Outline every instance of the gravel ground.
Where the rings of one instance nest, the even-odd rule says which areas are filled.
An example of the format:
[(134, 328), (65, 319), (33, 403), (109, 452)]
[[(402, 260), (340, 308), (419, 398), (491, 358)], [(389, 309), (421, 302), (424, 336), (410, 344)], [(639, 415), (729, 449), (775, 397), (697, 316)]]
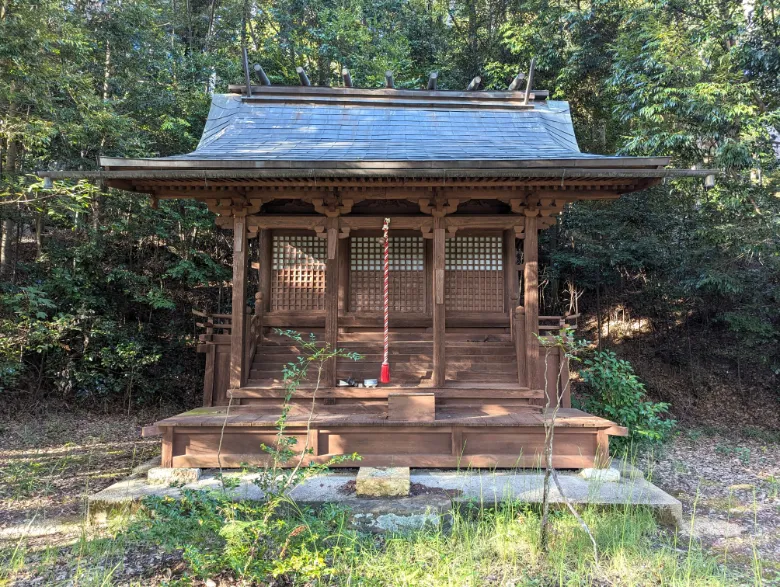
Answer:
[(684, 517), (691, 524), (682, 530), (683, 536), (689, 536), (691, 532), (724, 562), (747, 565), (754, 565), (755, 554), (759, 555), (764, 577), (780, 580), (780, 433), (756, 429), (742, 430), (743, 436), (710, 430), (694, 429), (682, 434), (664, 448), (654, 461), (645, 465), (654, 483), (679, 499), (683, 503)]

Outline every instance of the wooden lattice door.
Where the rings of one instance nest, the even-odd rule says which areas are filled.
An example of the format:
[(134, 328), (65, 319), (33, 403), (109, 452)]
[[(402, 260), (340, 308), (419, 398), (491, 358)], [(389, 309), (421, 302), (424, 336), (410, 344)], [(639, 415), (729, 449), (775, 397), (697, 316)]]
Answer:
[[(422, 237), (408, 236), (390, 236), (390, 281), (389, 302), (391, 312), (414, 313), (425, 313), (426, 288), (424, 265), (425, 249)], [(350, 238), (350, 279), (349, 308), (351, 312), (380, 312), (383, 308), (383, 246), (381, 238), (359, 236)]]
[(296, 236), (274, 235), (272, 241), (272, 265), (271, 298), (270, 306), (272, 311), (297, 310), (319, 311), (325, 309), (325, 271), (326, 249), (325, 240), (312, 236)]
[(447, 239), (445, 246), (445, 302), (448, 310), (471, 312), (503, 312), (505, 289), (503, 261), (503, 242), (501, 236), (465, 236)]

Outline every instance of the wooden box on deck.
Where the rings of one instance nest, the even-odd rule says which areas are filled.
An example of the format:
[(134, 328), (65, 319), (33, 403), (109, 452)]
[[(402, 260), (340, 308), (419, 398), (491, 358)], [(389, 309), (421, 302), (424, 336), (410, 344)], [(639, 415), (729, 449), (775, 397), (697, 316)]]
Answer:
[(435, 420), (435, 393), (390, 393), (388, 396), (388, 420), (416, 422), (431, 422)]

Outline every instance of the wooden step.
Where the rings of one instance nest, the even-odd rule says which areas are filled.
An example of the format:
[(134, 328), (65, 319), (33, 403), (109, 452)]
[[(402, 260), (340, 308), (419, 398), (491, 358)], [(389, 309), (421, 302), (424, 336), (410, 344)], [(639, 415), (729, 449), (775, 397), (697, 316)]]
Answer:
[(507, 373), (477, 373), (465, 371), (460, 372), (450, 373), (446, 373), (446, 379), (461, 382), (474, 382), (477, 384), (480, 382), (513, 383), (517, 382), (517, 372)]
[[(522, 399), (537, 400), (543, 398), (543, 392), (519, 387), (506, 386), (458, 387), (435, 388), (428, 386), (391, 385), (372, 388), (339, 387), (331, 388), (320, 388), (317, 392), (317, 397), (383, 399), (390, 393), (408, 393), (417, 390), (426, 393), (434, 393), (437, 397), (448, 398), (473, 398), (477, 400), (498, 399)], [(263, 381), (250, 380), (245, 387), (228, 391), (228, 396), (236, 398), (285, 398), (285, 388)], [(310, 398), (313, 391), (313, 385), (300, 387), (292, 396), (299, 398)]]
[(448, 361), (445, 368), (446, 373), (459, 373), (464, 372), (475, 373), (492, 374), (496, 373), (503, 374), (517, 374), (517, 369), (515, 363), (471, 363), (463, 361)]
[[(296, 362), (296, 356), (271, 355), (256, 354), (252, 364), (253, 368), (261, 365), (278, 366), (280, 368), (290, 362)], [(432, 363), (432, 354), (390, 354), (390, 362), (393, 364), (417, 364)], [(338, 358), (338, 364), (349, 365), (371, 363), (381, 363), (383, 359), (383, 353), (374, 353), (361, 356), (363, 357), (357, 361), (346, 358)], [(475, 363), (482, 362), (493, 362), (497, 363), (508, 362), (513, 362), (515, 358), (509, 356), (483, 357), (479, 356), (470, 358), (458, 359), (459, 360), (471, 361)]]

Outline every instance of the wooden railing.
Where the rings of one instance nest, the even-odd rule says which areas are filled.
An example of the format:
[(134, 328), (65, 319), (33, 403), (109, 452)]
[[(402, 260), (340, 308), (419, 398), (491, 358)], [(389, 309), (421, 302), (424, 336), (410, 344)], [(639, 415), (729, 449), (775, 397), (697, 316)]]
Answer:
[(573, 315), (555, 316), (539, 316), (539, 320), (538, 331), (540, 336), (543, 336), (549, 332), (554, 331), (558, 331), (559, 334), (564, 334), (566, 327), (571, 328), (576, 330), (578, 314)]
[[(206, 355), (206, 365), (204, 377), (203, 404), (207, 407), (226, 404), (229, 381), (232, 322), (232, 314), (208, 313), (192, 309), (192, 314), (201, 319), (196, 322), (196, 326), (205, 330), (198, 337), (197, 351)], [(262, 299), (259, 293), (255, 311), (245, 322), (245, 330), (243, 340), (243, 355), (242, 384), (246, 381), (257, 346), (261, 343), (263, 328)], [(252, 311), (247, 307), (248, 314)]]
[(242, 384), (246, 382), (257, 347), (262, 344), (263, 334), (263, 297), (262, 292), (258, 292), (255, 297), (255, 309), (250, 319), (246, 321), (246, 331), (244, 337), (244, 367), (242, 371)]
[[(530, 374), (532, 370), (529, 364), (528, 347), (531, 342), (526, 331), (526, 315), (524, 306), (517, 306), (511, 317), (511, 330), (515, 346), (518, 377), (518, 384), (524, 387), (537, 388), (544, 385), (544, 381), (530, 381)], [(542, 336), (548, 336), (552, 333), (566, 334), (570, 328), (576, 329), (576, 321), (580, 314), (561, 316), (539, 316), (538, 324), (534, 332)], [(536, 371), (543, 374), (544, 353), (541, 357), (542, 367)]]
[(232, 318), (231, 314), (207, 313), (192, 309), (192, 314), (203, 319), (203, 320), (195, 323), (196, 327), (205, 329), (205, 334), (199, 335), (199, 341), (207, 341), (204, 337), (216, 334), (230, 334), (232, 329)]

